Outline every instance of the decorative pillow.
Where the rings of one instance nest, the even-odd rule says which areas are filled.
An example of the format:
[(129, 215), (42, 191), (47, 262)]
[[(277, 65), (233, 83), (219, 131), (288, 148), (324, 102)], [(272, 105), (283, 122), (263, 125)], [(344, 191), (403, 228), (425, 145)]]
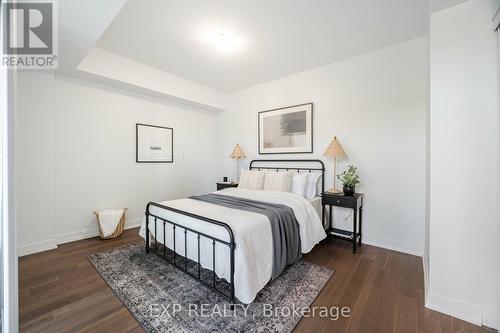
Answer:
[(307, 181), (306, 186), (305, 193), (304, 197), (307, 199), (312, 199), (315, 197), (317, 190), (317, 183), (321, 176), (321, 173), (313, 172), (307, 174)]
[(261, 171), (246, 170), (242, 170), (241, 176), (239, 181), (238, 188), (253, 190), (263, 190), (265, 173)]
[(293, 174), (290, 172), (265, 172), (264, 185), (264, 190), (269, 191), (275, 191), (290, 192), (292, 188), (292, 184)]
[(292, 187), (291, 192), (300, 196), (305, 197), (306, 186), (307, 182), (308, 174), (306, 173), (298, 173), (298, 172), (293, 174), (292, 185)]

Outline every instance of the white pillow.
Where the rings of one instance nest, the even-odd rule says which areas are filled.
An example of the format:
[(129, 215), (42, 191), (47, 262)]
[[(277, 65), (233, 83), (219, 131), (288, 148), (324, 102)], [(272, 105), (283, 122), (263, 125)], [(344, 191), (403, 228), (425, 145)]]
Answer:
[(238, 188), (253, 190), (263, 190), (264, 180), (264, 176), (265, 176), (264, 172), (260, 171), (246, 170), (242, 170), (241, 176), (239, 181)]
[(264, 190), (269, 191), (275, 191), (290, 192), (292, 187), (292, 182), (293, 174), (290, 172), (265, 172), (264, 183), (264, 187), (263, 185)]
[(292, 181), (292, 188), (291, 192), (300, 196), (305, 197), (306, 186), (308, 175), (307, 173), (300, 173), (296, 172), (298, 173), (294, 173)]
[(307, 174), (307, 181), (306, 186), (305, 193), (304, 197), (307, 199), (312, 199), (315, 197), (317, 190), (317, 184), (321, 175), (321, 173), (313, 172)]

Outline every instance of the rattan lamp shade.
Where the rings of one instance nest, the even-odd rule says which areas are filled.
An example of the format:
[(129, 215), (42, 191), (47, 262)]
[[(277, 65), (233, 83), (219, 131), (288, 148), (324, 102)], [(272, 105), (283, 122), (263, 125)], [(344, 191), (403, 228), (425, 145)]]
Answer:
[(345, 158), (346, 154), (342, 146), (336, 137), (334, 137), (334, 138), (326, 149), (323, 155), (323, 156), (331, 158)]
[(238, 145), (240, 144), (236, 144), (236, 145), (232, 152), (230, 156), (231, 159), (238, 159), (245, 158), (246, 156), (244, 152), (240, 146)]

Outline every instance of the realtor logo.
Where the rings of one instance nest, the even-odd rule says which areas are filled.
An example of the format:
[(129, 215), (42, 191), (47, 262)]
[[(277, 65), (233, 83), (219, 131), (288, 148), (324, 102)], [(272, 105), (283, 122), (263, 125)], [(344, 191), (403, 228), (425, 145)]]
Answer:
[(53, 69), (57, 68), (57, 57), (56, 53), (57, 47), (57, 19), (54, 8), (55, 4), (51, 1), (45, 1), (43, 2), (21, 2), (15, 3), (9, 2), (2, 4), (2, 16), (3, 45), (2, 65), (10, 68), (25, 69)]

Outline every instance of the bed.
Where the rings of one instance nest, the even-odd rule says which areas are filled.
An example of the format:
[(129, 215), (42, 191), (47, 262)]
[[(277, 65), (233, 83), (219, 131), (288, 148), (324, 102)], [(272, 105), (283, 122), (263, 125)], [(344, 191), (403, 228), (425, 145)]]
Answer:
[[(279, 261), (276, 236), (278, 223), (272, 223), (273, 214), (254, 210), (254, 204), (263, 204), (266, 211), (278, 206), (277, 216), (283, 220), (282, 211), (289, 210), (294, 220), (288, 224), (278, 224), (283, 228), (288, 228), (292, 225), (297, 225), (297, 229), (287, 229), (292, 239), (298, 239), (299, 255), (310, 252), (315, 245), (327, 236), (323, 226), (321, 201), (319, 197), (307, 199), (299, 195), (287, 192), (254, 190), (237, 188), (228, 188), (204, 196), (173, 200), (161, 203), (150, 202), (146, 209), (146, 218), (140, 230), (140, 235), (146, 240), (146, 253), (152, 251), (173, 265), (228, 299), (233, 303), (236, 299), (245, 304), (251, 303), (262, 288), (280, 273), (276, 263)], [(255, 160), (250, 163), (250, 170), (284, 170), (300, 172), (320, 172), (322, 176), (320, 195), (324, 190), (324, 164), (319, 160)], [(238, 208), (241, 202), (250, 203), (251, 209), (247, 210)], [(202, 274), (207, 271), (211, 272), (211, 277), (208, 281)], [(227, 288), (222, 287), (221, 280), (226, 282)], [(288, 239), (284, 243), (296, 244)], [(311, 163), (317, 167), (303, 166)], [(215, 204), (209, 200), (223, 201)], [(290, 252), (290, 247), (283, 252)]]

